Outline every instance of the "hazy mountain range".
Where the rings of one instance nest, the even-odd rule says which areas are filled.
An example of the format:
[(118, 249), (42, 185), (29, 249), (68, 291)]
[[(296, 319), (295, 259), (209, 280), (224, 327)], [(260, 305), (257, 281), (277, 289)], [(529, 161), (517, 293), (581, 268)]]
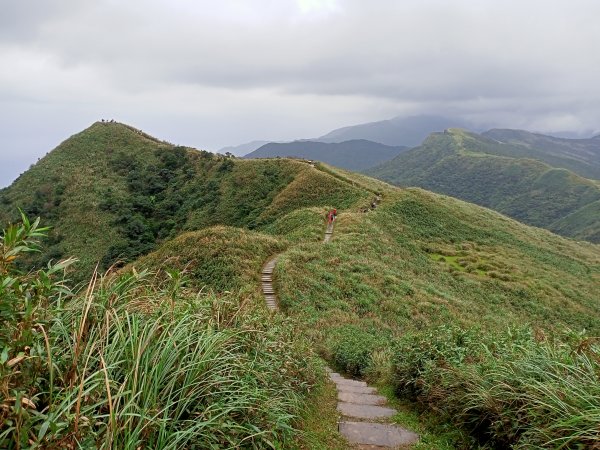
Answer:
[(287, 143), (269, 143), (252, 152), (244, 157), (249, 158), (288, 157), (295, 157), (320, 161), (350, 170), (359, 171), (369, 168), (386, 161), (390, 160), (409, 148), (398, 146), (390, 146), (362, 139), (358, 139), (336, 143), (330, 143), (310, 141), (298, 141)]

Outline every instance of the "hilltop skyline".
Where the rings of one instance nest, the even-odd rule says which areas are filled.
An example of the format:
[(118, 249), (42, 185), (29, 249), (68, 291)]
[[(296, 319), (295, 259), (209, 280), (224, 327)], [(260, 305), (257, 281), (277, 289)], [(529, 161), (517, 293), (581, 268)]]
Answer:
[(600, 71), (600, 63), (593, 56), (600, 31), (595, 25), (600, 5), (591, 1), (474, 2), (463, 0), (448, 5), (443, 1), (371, 2), (320, 0), (238, 2), (197, 2), (133, 1), (123, 5), (107, 0), (92, 2), (53, 0), (42, 3), (26, 1), (6, 5), (0, 18), (0, 55), (3, 61), (0, 88), (0, 186), (8, 185), (16, 176), (68, 136), (103, 118), (129, 123), (167, 141), (213, 150), (254, 140), (290, 140), (320, 136), (338, 127), (414, 114), (439, 114), (497, 127), (518, 128), (541, 132), (571, 131), (589, 136), (600, 131), (600, 89), (595, 81)]

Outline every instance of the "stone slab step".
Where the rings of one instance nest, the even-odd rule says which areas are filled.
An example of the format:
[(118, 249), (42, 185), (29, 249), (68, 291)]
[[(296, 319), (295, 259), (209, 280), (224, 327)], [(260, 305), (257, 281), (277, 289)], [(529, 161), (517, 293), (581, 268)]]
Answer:
[(416, 443), (420, 437), (417, 434), (396, 425), (361, 422), (340, 422), (338, 426), (340, 432), (350, 443), (371, 446), (377, 446), (385, 448), (393, 448), (404, 445), (408, 445)]
[(338, 400), (343, 402), (359, 404), (366, 405), (385, 405), (387, 401), (386, 398), (380, 395), (357, 393), (343, 392), (338, 392)]
[(348, 385), (338, 384), (337, 387), (338, 392), (342, 393), (346, 393), (369, 394), (374, 394), (377, 392), (376, 388), (368, 386), (362, 386)]
[(346, 385), (361, 386), (366, 387), (367, 383), (363, 381), (344, 378), (342, 377), (330, 377), (333, 382), (337, 385)]
[(337, 407), (337, 409), (345, 416), (354, 418), (369, 419), (385, 418), (394, 416), (397, 412), (396, 410), (388, 407), (368, 405), (364, 405), (352, 403), (343, 402), (339, 401)]

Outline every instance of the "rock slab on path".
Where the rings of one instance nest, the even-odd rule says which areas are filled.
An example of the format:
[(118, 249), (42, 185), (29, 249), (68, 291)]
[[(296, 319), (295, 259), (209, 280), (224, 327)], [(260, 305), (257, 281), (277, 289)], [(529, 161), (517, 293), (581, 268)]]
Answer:
[(337, 408), (343, 417), (338, 424), (339, 432), (352, 444), (357, 444), (359, 449), (366, 450), (406, 448), (417, 442), (419, 437), (416, 433), (394, 424), (380, 422), (393, 416), (398, 412), (394, 409), (385, 406), (386, 398), (376, 394), (376, 389), (367, 385), (367, 382), (346, 378), (337, 373), (328, 370), (330, 379), (335, 383), (338, 391), (338, 403)]
[(340, 401), (338, 404), (337, 409), (345, 416), (362, 419), (375, 419), (391, 417), (395, 415), (397, 411), (394, 409), (388, 407), (369, 405), (371, 404), (361, 404), (344, 402)]
[(382, 447), (385, 448), (395, 448), (413, 444), (418, 441), (418, 435), (415, 433), (394, 425), (364, 422), (341, 422), (339, 425), (339, 431), (350, 443)]

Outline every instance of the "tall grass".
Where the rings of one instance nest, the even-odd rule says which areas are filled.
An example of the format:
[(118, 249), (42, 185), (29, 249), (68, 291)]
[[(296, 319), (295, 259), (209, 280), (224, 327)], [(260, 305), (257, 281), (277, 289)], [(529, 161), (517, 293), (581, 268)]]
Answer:
[(457, 327), (444, 326), (434, 330), (406, 335), (399, 343), (394, 364), (395, 387), (398, 394), (408, 396), (436, 409), (482, 443), (493, 448), (600, 448), (600, 347), (595, 339), (578, 336), (571, 333), (560, 336), (560, 340), (550, 340), (525, 328), (490, 335), (475, 331), (466, 331)]
[(26, 345), (5, 345), (0, 360), (2, 378), (0, 404), (0, 448), (112, 448), (127, 449), (150, 448), (289, 448), (295, 432), (293, 425), (305, 394), (314, 382), (310, 353), (294, 336), (290, 323), (281, 318), (267, 324), (260, 307), (239, 301), (235, 294), (221, 296), (199, 293), (185, 287), (185, 275), (174, 271), (163, 273), (131, 271), (120, 275), (94, 275), (86, 291), (67, 302), (48, 302), (45, 312), (46, 324), (32, 322), (31, 338)]

